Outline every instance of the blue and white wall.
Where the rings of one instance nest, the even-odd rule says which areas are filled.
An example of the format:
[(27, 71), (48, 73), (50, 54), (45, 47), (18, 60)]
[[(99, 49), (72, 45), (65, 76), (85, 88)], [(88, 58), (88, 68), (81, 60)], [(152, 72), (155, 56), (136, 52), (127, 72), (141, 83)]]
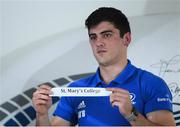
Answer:
[[(34, 125), (35, 117), (35, 112), (32, 106), (31, 100), (32, 94), (37, 88), (39, 84), (47, 82), (54, 86), (63, 86), (79, 78), (92, 73), (96, 71), (97, 67), (97, 63), (93, 57), (88, 41), (87, 31), (84, 25), (84, 21), (91, 12), (97, 8), (103, 6), (112, 6), (120, 9), (128, 16), (131, 26), (133, 39), (129, 48), (129, 52), (128, 56), (132, 63), (140, 67), (148, 70), (162, 77), (167, 83), (172, 92), (174, 98), (173, 102), (174, 110), (174, 116), (178, 125), (180, 125), (180, 61), (180, 0), (116, 0), (112, 1), (104, 0), (99, 1), (93, 0), (1, 0), (0, 3), (0, 24), (0, 59), (0, 125), (17, 125), (21, 126)], [(54, 98), (54, 105), (51, 110), (50, 117), (58, 99)]]

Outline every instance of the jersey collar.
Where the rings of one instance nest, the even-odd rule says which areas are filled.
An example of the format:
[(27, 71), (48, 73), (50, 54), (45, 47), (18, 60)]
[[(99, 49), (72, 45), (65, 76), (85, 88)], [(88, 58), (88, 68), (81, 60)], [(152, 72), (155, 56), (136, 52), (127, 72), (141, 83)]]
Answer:
[[(122, 84), (126, 82), (127, 80), (131, 78), (131, 76), (135, 73), (136, 67), (131, 64), (130, 60), (128, 60), (128, 63), (124, 69), (112, 82), (119, 83), (117, 84)], [(99, 68), (98, 68), (94, 76), (92, 77), (94, 78), (91, 85), (92, 87), (96, 87), (101, 84), (105, 84), (104, 83), (102, 79), (101, 81), (100, 72)]]

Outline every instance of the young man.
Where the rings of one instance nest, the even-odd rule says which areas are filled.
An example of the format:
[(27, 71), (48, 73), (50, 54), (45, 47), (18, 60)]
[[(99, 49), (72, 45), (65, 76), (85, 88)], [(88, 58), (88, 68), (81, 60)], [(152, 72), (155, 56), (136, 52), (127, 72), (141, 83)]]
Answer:
[(92, 76), (81, 79), (70, 84), (70, 87), (100, 87), (105, 88), (109, 91), (113, 91), (111, 95), (106, 97), (62, 97), (54, 113), (54, 117), (50, 122), (48, 118), (48, 110), (51, 105), (51, 97), (48, 96), (50, 93), (51, 88), (43, 84), (33, 95), (33, 103), (37, 113), (37, 125), (58, 125), (67, 126), (71, 125), (88, 126), (136, 126), (157, 126), (161, 125), (170, 126), (174, 126), (175, 123), (172, 112), (172, 96), (165, 82), (160, 78), (144, 70), (134, 67), (127, 58), (127, 48), (131, 41), (131, 33), (129, 23), (125, 15), (121, 11), (114, 8), (103, 7), (94, 11), (86, 20), (85, 24), (88, 29), (89, 38), (93, 53), (99, 65), (97, 72)]

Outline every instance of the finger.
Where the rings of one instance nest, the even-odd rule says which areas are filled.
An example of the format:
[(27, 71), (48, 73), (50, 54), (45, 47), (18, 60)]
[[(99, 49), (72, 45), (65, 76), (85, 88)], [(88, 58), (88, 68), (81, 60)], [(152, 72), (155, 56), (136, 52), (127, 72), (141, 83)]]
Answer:
[(122, 98), (118, 96), (116, 96), (112, 94), (111, 96), (110, 94), (110, 101), (111, 105), (114, 101), (120, 101), (118, 102), (122, 101)]
[(34, 105), (46, 105), (48, 101), (44, 100), (40, 99), (42, 100), (39, 99), (39, 100), (34, 101)]
[(47, 95), (39, 94), (37, 95), (37, 99), (49, 100), (51, 98)]
[(44, 89), (51, 90), (53, 88), (51, 87), (50, 86), (46, 84), (41, 84), (43, 85), (40, 85), (39, 89)]
[(129, 102), (127, 103), (132, 102), (130, 100), (130, 96), (128, 95), (124, 95), (123, 93), (123, 95), (116, 93), (112, 94), (110, 96), (110, 103), (114, 103), (112, 102), (116, 101), (124, 103), (126, 103)]
[(42, 98), (40, 97), (51, 97), (49, 96), (50, 92), (51, 91), (45, 91), (47, 92), (39, 91), (41, 92), (37, 92), (35, 96), (35, 97), (39, 98), (38, 97)]
[(112, 93), (111, 95), (116, 96), (120, 98), (129, 99), (130, 97), (129, 93), (127, 93), (115, 92), (116, 93)]
[(118, 92), (126, 94), (129, 93), (127, 90), (120, 88), (107, 88), (108, 91), (112, 91), (114, 93)]
[(37, 92), (37, 94), (41, 94), (48, 95), (52, 93), (51, 88), (50, 90), (48, 89), (38, 89)]
[(40, 101), (47, 103), (47, 102), (51, 102), (52, 100), (52, 98), (48, 96), (49, 97), (41, 97), (43, 98), (34, 97), (32, 100), (32, 101), (35, 105), (37, 102), (42, 102)]
[(33, 93), (33, 99), (32, 97), (33, 100), (42, 99), (47, 100), (51, 98), (49, 95), (50, 94), (45, 93), (44, 95), (44, 92), (39, 91), (35, 91), (37, 92)]
[(121, 106), (122, 104), (122, 103), (118, 101), (114, 101), (111, 103), (112, 107), (118, 106), (116, 107), (123, 107)]
[(126, 104), (116, 101), (115, 100), (112, 104), (112, 108), (113, 107), (117, 106), (119, 109), (119, 110), (123, 116), (129, 116), (131, 114), (132, 108), (132, 104), (128, 105), (129, 104)]
[(128, 91), (121, 88), (106, 88), (107, 91), (112, 91), (114, 93), (118, 92), (125, 93), (130, 93)]

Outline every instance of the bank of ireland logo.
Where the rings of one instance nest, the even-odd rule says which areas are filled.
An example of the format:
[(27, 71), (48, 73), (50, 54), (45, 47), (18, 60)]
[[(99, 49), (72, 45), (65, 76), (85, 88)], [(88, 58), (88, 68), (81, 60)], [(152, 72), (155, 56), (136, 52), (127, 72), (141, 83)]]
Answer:
[(130, 99), (132, 103), (133, 104), (137, 103), (135, 102), (134, 101), (136, 97), (137, 96), (133, 93), (130, 93)]

